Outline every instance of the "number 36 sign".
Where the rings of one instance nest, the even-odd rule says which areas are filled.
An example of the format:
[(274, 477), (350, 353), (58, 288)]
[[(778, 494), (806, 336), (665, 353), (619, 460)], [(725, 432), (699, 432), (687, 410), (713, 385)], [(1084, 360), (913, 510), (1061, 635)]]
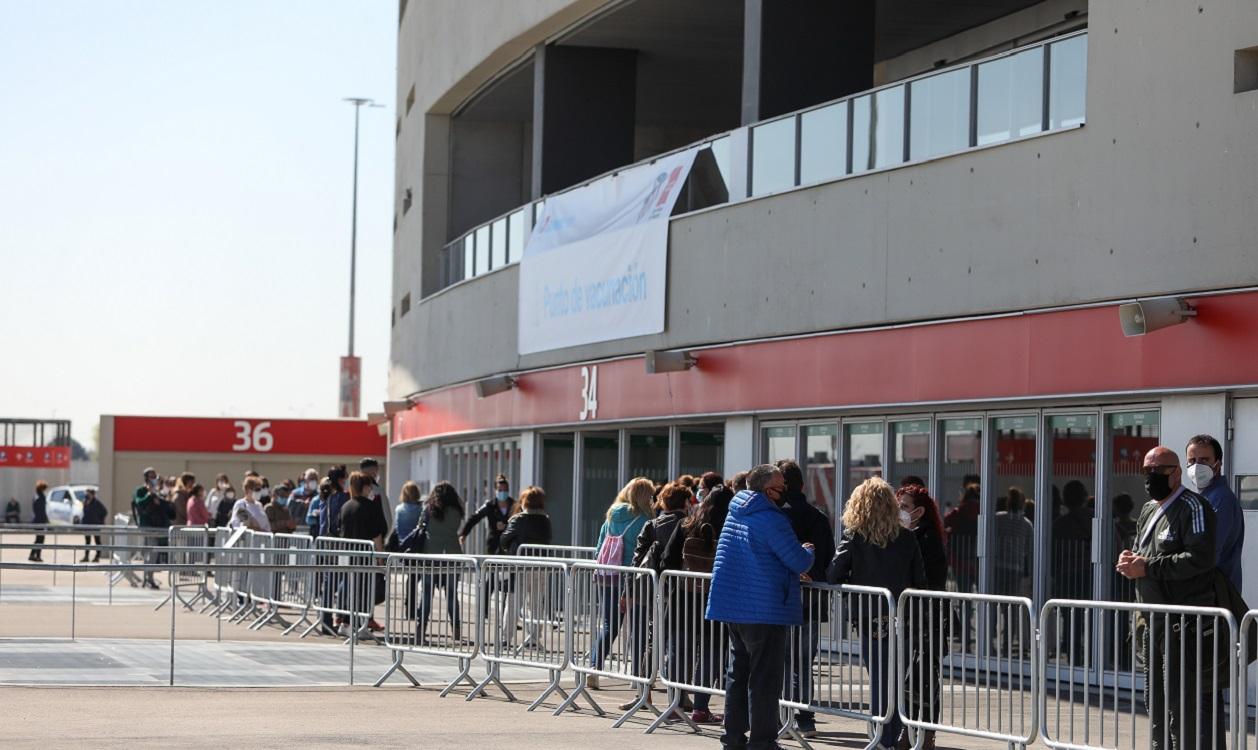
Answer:
[(386, 454), (386, 441), (376, 428), (361, 420), (246, 419), (225, 418), (149, 417), (114, 416), (114, 451), (223, 453), (377, 457)]

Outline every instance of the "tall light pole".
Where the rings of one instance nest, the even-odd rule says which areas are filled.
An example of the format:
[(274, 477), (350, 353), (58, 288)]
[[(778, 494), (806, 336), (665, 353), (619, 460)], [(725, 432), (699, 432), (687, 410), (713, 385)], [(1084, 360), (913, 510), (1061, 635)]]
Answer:
[(371, 107), (384, 107), (369, 98), (351, 97), (343, 99), (354, 106), (354, 123), (353, 176), (351, 238), (351, 255), (350, 278), (348, 348), (347, 356), (341, 358), (340, 375), (340, 406), (339, 411), (341, 417), (359, 418), (360, 410), (361, 372), (360, 359), (354, 355), (356, 273), (356, 260), (358, 176), (359, 118), (361, 108), (365, 105)]

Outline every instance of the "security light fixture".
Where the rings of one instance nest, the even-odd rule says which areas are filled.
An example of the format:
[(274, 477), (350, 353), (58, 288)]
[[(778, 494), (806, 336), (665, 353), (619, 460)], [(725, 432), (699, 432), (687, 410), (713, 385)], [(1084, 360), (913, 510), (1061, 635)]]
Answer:
[(1181, 298), (1175, 297), (1140, 300), (1119, 305), (1120, 322), (1125, 337), (1141, 336), (1156, 330), (1185, 322), (1187, 318), (1197, 316), (1197, 311)]
[(396, 401), (386, 401), (383, 405), (384, 412), (387, 417), (391, 418), (396, 414), (410, 409), (411, 402), (407, 400), (398, 400)]
[(645, 356), (646, 374), (652, 374), (672, 372), (683, 372), (692, 368), (697, 365), (698, 359), (685, 351), (646, 351)]
[(481, 379), (475, 382), (476, 393), (478, 398), (483, 398), (508, 391), (516, 387), (517, 383), (517, 379), (509, 375), (499, 375)]

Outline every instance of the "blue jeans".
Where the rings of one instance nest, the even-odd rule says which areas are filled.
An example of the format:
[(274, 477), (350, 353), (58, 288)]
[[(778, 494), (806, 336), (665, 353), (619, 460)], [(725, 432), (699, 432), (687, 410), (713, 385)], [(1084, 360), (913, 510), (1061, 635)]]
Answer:
[(455, 639), (460, 638), (461, 627), (460, 608), (458, 598), (458, 576), (452, 572), (447, 573), (436, 573), (423, 576), (421, 602), (418, 615), (418, 633), (421, 640), (425, 637), (432, 606), (434, 588), (438, 587), (443, 588), (446, 596), (446, 608), (452, 627), (452, 634)]
[(627, 649), (622, 643), (622, 652), (629, 651), (634, 675), (644, 677), (643, 668), (648, 642), (648, 609), (640, 603), (628, 603), (626, 613), (622, 616), (620, 609), (621, 586), (617, 583), (600, 583), (598, 586), (600, 603), (601, 627), (591, 649), (590, 666), (595, 669), (603, 669), (608, 650), (620, 633), (622, 620), (629, 619), (631, 641)]
[(779, 729), (779, 702), (782, 692), (788, 631), (787, 626), (763, 624), (734, 624), (729, 624), (730, 650), (726, 681), (726, 711), (721, 742), (723, 747), (751, 750), (771, 750), (777, 747), (776, 741)]
[[(807, 705), (811, 703), (813, 689), (812, 676), (812, 667), (819, 651), (820, 624), (806, 618), (800, 627), (792, 631), (791, 646), (788, 650), (786, 656), (788, 674), (790, 678), (788, 697), (791, 701)], [(797, 719), (808, 720), (815, 720), (815, 712), (806, 710), (798, 710)]]
[[(889, 662), (891, 651), (895, 646), (894, 638), (885, 634), (881, 637), (871, 637), (879, 632), (876, 628), (872, 633), (866, 632), (862, 634), (861, 645), (861, 657), (870, 674), (872, 714), (878, 717), (886, 710), (890, 688), (890, 680), (894, 677), (889, 672)], [(883, 727), (880, 740), (882, 746), (893, 746), (899, 738), (903, 728), (898, 712), (893, 711), (891, 717)]]

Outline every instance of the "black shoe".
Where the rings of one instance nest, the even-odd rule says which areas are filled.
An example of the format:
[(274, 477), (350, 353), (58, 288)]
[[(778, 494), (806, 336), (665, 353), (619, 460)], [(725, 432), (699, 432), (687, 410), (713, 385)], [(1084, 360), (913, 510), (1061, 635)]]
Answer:
[(101, 558), (100, 553), (96, 553), (92, 560), (93, 563), (100, 562)]
[(81, 563), (89, 563), (90, 561), (89, 557), (85, 555), (81, 560), (78, 561)]
[(807, 739), (815, 738), (818, 734), (815, 721), (813, 718), (799, 717), (796, 721), (796, 731), (803, 737)]

